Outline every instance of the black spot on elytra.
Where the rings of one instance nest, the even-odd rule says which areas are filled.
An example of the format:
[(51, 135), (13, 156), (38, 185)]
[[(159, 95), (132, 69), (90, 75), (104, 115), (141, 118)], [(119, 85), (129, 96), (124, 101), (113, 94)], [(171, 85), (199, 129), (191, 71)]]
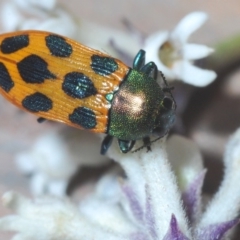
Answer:
[(72, 47), (69, 43), (68, 44), (64, 38), (56, 35), (49, 35), (45, 37), (46, 43), (46, 45), (53, 56), (60, 57), (69, 57), (72, 53)]
[(93, 55), (91, 58), (92, 62), (91, 64), (91, 68), (92, 68), (94, 72), (102, 76), (106, 76), (109, 75), (114, 72), (118, 69), (118, 65), (114, 59), (109, 57), (102, 57), (97, 55)]
[(0, 86), (4, 91), (9, 92), (14, 85), (14, 83), (7, 69), (4, 64), (0, 62)]
[(41, 111), (46, 112), (52, 108), (52, 100), (45, 95), (41, 93), (37, 92), (35, 93), (30, 95), (24, 98), (22, 102), (22, 106), (29, 111), (34, 112), (39, 112)]
[(67, 74), (66, 74), (64, 78), (64, 80), (62, 86), (63, 91), (68, 95), (74, 98), (78, 98), (80, 99), (88, 97), (92, 95), (95, 95), (97, 92), (96, 88), (95, 88), (93, 83), (90, 78), (89, 78), (85, 75), (83, 73), (77, 72), (71, 72)]
[(17, 62), (17, 67), (21, 77), (26, 83), (43, 83), (45, 79), (55, 79), (56, 77), (55, 75), (48, 70), (48, 64), (45, 60), (40, 57), (36, 55), (33, 54), (26, 57), (18, 63)]
[(1, 44), (1, 49), (2, 53), (7, 54), (13, 53), (23, 48), (28, 46), (29, 44), (29, 39), (28, 35), (17, 35), (19, 36), (8, 37), (3, 40)]
[(96, 116), (94, 112), (90, 109), (85, 107), (77, 107), (79, 108), (75, 108), (72, 114), (69, 115), (69, 120), (73, 123), (77, 124), (82, 127), (86, 129), (91, 129), (95, 127), (97, 123), (96, 120)]

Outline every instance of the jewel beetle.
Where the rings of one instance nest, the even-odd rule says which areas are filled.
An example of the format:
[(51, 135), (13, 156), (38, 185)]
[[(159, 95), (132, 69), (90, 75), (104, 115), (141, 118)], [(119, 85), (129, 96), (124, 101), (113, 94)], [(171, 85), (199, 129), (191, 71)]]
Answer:
[(140, 50), (134, 59), (132, 69), (119, 60), (101, 52), (85, 46), (75, 41), (56, 34), (42, 31), (19, 31), (0, 35), (0, 93), (8, 100), (20, 108), (39, 116), (39, 122), (46, 119), (57, 121), (77, 128), (84, 129), (94, 132), (106, 134), (101, 147), (101, 153), (105, 154), (111, 144), (114, 137), (118, 139), (120, 150), (125, 154), (133, 148), (136, 140), (142, 139), (146, 147), (150, 148), (150, 135), (161, 137), (168, 133), (174, 121), (176, 104), (171, 92), (171, 89), (164, 78), (165, 87), (160, 87), (157, 81), (158, 70), (154, 62), (145, 63), (145, 51)]

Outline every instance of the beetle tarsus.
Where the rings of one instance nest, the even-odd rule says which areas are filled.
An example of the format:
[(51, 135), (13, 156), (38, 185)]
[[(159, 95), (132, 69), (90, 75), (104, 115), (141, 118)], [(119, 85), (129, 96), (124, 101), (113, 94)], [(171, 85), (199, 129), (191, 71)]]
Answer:
[(38, 123), (42, 123), (48, 119), (42, 118), (44, 117), (39, 117), (37, 120)]
[(150, 137), (146, 137), (144, 138), (143, 139), (143, 143), (145, 144), (142, 146), (147, 148), (147, 152), (151, 151), (151, 144)]
[(105, 154), (111, 145), (113, 140), (113, 137), (109, 135), (107, 135), (102, 142), (101, 149), (100, 153), (103, 155), (105, 155)]
[(124, 140), (118, 139), (118, 143), (121, 151), (122, 153), (126, 153), (130, 151), (133, 147), (135, 145), (135, 141), (129, 140)]
[(141, 68), (141, 72), (145, 73), (148, 76), (156, 80), (157, 80), (158, 70), (158, 69), (155, 63), (154, 62), (150, 62), (148, 63)]

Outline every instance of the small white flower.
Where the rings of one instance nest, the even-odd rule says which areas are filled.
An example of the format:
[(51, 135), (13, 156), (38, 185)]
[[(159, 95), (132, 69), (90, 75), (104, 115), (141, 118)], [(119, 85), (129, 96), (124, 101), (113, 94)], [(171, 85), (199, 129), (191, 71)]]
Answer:
[(195, 44), (191, 44), (187, 43), (189, 36), (195, 31), (206, 21), (207, 17), (206, 13), (200, 12), (194, 12), (184, 17), (172, 32), (159, 32), (149, 36), (145, 41), (144, 48), (146, 51), (146, 58), (147, 62), (151, 61), (155, 62), (161, 72), (162, 71), (167, 78), (175, 80), (181, 80), (189, 84), (197, 86), (205, 86), (211, 83), (216, 77), (216, 72), (209, 70), (204, 70), (197, 67), (192, 64), (192, 61), (205, 57), (212, 53), (214, 51), (212, 49), (202, 45)]

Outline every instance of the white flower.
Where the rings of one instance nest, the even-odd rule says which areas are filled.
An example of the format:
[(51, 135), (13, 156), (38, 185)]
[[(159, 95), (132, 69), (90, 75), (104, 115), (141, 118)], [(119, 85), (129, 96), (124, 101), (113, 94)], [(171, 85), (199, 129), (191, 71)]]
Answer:
[[(112, 240), (172, 240), (176, 239), (189, 240), (218, 240), (225, 239), (226, 233), (231, 234), (230, 230), (239, 223), (238, 215), (240, 194), (237, 185), (240, 179), (238, 168), (239, 163), (240, 135), (240, 129), (232, 138), (228, 145), (225, 158), (226, 168), (224, 182), (204, 213), (202, 209), (201, 189), (206, 171), (202, 167), (202, 160), (194, 144), (184, 138), (173, 136), (168, 143), (168, 152), (171, 157), (171, 161), (179, 161), (174, 166), (174, 170), (178, 175), (178, 179), (184, 178), (183, 174), (189, 175), (185, 179), (182, 192), (178, 188), (178, 184), (168, 161), (164, 140), (153, 143), (151, 152), (146, 153), (146, 148), (134, 153), (120, 154), (116, 144), (108, 152), (125, 170), (127, 178), (122, 178), (115, 172), (103, 177), (97, 185), (96, 191), (81, 201), (79, 212), (69, 201), (52, 198), (40, 198), (35, 201), (31, 201), (14, 192), (6, 193), (3, 197), (3, 203), (15, 211), (16, 215), (7, 216), (0, 219), (0, 229), (18, 232), (14, 239), (30, 240), (51, 240), (55, 239), (62, 240), (69, 239), (73, 240), (90, 239), (101, 240), (105, 239)], [(179, 145), (178, 154), (174, 151)]]
[(184, 82), (197, 86), (205, 86), (211, 83), (216, 77), (216, 72), (209, 70), (204, 70), (197, 67), (192, 64), (192, 61), (208, 56), (213, 50), (203, 45), (187, 43), (189, 36), (195, 31), (206, 21), (207, 17), (206, 13), (200, 12), (194, 12), (184, 17), (172, 32), (159, 32), (149, 36), (145, 41), (144, 48), (146, 51), (146, 58), (147, 62), (151, 61), (155, 62), (161, 72), (162, 71), (167, 78), (175, 80), (181, 80)]
[(35, 195), (49, 194), (53, 195), (64, 196), (70, 179), (81, 166), (90, 166), (103, 164), (108, 160), (106, 156), (100, 155), (100, 138), (95, 134), (84, 131), (77, 131), (72, 128), (54, 128), (53, 130), (43, 134), (35, 141), (31, 149), (27, 151), (18, 153), (15, 158), (18, 166), (23, 173), (31, 176), (30, 181), (31, 192)]

